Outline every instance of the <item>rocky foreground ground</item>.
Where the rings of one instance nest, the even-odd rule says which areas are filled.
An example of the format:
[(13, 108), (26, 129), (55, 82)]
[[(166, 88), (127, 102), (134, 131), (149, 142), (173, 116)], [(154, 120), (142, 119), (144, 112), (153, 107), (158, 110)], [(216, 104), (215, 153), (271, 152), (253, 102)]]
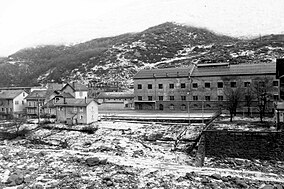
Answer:
[[(264, 188), (269, 189), (275, 188), (280, 189), (284, 188), (284, 162), (252, 160), (229, 158), (224, 159), (212, 158), (205, 158), (205, 167), (195, 167), (195, 152), (188, 154), (182, 151), (186, 145), (185, 143), (179, 145), (174, 149), (174, 140), (179, 133), (183, 131), (184, 125), (166, 125), (147, 123), (135, 123), (103, 121), (92, 127), (96, 128), (93, 134), (78, 131), (82, 126), (72, 127), (73, 131), (61, 129), (70, 127), (62, 125), (50, 125), (44, 128), (36, 128), (35, 124), (25, 125), (25, 127), (34, 129), (27, 133), (25, 137), (20, 137), (10, 140), (0, 140), (0, 188), (33, 188), (37, 189), (44, 188), (90, 188), (166, 188), (170, 189), (175, 188)], [(202, 129), (202, 124), (189, 127), (183, 138), (188, 140), (196, 138)]]

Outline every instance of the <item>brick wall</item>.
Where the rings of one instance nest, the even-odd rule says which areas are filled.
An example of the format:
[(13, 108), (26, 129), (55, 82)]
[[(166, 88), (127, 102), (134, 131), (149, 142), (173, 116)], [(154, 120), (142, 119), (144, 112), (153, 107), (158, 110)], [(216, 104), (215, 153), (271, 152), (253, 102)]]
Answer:
[(251, 159), (251, 158), (267, 160), (284, 160), (284, 132), (248, 132), (226, 131), (204, 131), (205, 144), (205, 156), (209, 157), (212, 156), (233, 157)]

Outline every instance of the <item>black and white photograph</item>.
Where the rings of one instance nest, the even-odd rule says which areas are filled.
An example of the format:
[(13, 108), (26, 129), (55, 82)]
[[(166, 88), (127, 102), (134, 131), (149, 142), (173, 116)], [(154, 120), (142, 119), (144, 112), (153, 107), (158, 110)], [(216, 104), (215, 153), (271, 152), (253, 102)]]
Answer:
[(0, 0), (0, 189), (223, 189), (284, 189), (284, 0), (79, 0)]

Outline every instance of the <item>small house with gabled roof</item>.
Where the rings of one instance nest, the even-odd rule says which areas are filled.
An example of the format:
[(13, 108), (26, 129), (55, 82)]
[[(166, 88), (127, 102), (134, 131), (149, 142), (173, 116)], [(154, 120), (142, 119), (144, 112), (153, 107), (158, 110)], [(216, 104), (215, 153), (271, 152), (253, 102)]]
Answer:
[(25, 113), (24, 112), (26, 102), (25, 97), (29, 94), (23, 90), (1, 90), (0, 93), (0, 118), (5, 119), (12, 115), (14, 116), (18, 116)]
[(57, 121), (62, 122), (69, 124), (89, 124), (98, 121), (98, 103), (92, 99), (86, 99), (88, 98), (83, 99), (67, 98), (63, 98), (54, 104), (56, 108), (56, 113)]

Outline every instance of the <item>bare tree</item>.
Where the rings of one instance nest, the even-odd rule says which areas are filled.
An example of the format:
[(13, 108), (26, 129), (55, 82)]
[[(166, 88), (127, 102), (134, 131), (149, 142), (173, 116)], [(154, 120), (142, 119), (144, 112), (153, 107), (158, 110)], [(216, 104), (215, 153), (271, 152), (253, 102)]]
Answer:
[(267, 78), (259, 78), (255, 80), (252, 88), (253, 92), (256, 97), (257, 101), (257, 105), (260, 117), (260, 121), (262, 122), (265, 115), (266, 109), (267, 111), (267, 106), (270, 98), (272, 95), (273, 94), (269, 93), (270, 89), (272, 86), (273, 85), (269, 84), (270, 82), (270, 80)]
[(230, 87), (226, 87), (224, 91), (224, 94), (226, 98), (225, 100), (225, 104), (226, 108), (230, 113), (230, 120), (232, 123), (233, 116), (236, 115), (237, 108), (238, 108), (242, 99), (243, 91), (241, 87), (231, 88)]
[(252, 106), (254, 98), (255, 98), (253, 92), (252, 88), (250, 87), (252, 86), (247, 86), (247, 88), (246, 88), (244, 93), (245, 97), (244, 99), (245, 101), (245, 105), (248, 109), (247, 110), (247, 116), (250, 116), (250, 107)]

